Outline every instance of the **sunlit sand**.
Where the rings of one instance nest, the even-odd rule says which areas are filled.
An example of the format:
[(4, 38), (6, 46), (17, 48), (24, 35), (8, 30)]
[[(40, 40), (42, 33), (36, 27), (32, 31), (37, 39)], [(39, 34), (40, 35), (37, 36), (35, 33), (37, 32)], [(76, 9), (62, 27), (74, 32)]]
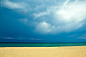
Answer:
[(74, 46), (70, 47), (10, 47), (0, 48), (0, 57), (86, 57), (86, 46)]

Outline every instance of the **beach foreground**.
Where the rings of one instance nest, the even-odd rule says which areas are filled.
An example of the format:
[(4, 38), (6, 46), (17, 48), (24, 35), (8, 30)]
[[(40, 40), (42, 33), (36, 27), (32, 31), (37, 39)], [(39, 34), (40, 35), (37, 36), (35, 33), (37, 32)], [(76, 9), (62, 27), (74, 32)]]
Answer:
[(73, 46), (69, 47), (4, 47), (0, 48), (0, 57), (86, 57), (86, 46)]

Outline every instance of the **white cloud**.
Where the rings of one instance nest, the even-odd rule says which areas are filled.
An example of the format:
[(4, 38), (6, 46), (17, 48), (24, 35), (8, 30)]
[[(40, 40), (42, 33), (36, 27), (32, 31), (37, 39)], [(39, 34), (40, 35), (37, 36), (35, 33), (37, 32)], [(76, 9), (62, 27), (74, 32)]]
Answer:
[(17, 38), (11, 37), (0, 37), (0, 38), (5, 39), (12, 39), (23, 40), (44, 40), (42, 39), (32, 38), (20, 37), (15, 37)]
[(15, 39), (12, 37), (0, 37), (0, 38), (7, 39)]
[(42, 16), (49, 14), (49, 12), (41, 12), (37, 14), (36, 13), (32, 14), (35, 16), (35, 19)]
[(86, 16), (86, 6), (85, 8), (86, 4), (86, 0), (85, 2), (83, 1), (84, 2), (80, 1), (79, 1), (77, 2), (72, 2), (70, 3), (65, 5), (65, 7), (63, 4), (63, 6), (59, 8), (60, 9), (56, 11), (56, 15), (59, 17), (56, 17), (60, 20), (58, 21), (63, 21), (67, 23), (69, 22), (76, 21), (74, 22), (78, 23), (85, 19), (86, 18), (85, 14)]
[[(48, 20), (51, 21), (51, 22), (47, 23), (46, 22), (45, 20), (37, 25), (36, 29), (38, 29), (36, 30), (41, 32), (39, 33), (55, 33), (66, 32), (70, 32), (78, 29), (82, 27), (85, 22), (84, 21), (86, 18), (86, 1), (85, 0), (79, 1), (81, 0), (77, 0), (73, 1), (67, 0), (68, 1), (64, 2), (62, 6), (53, 6), (49, 7), (46, 13), (49, 12), (49, 13), (53, 12), (54, 17), (52, 20)], [(45, 16), (41, 14), (37, 14), (39, 15), (38, 18), (40, 16), (42, 19), (42, 16)], [(51, 23), (52, 21), (53, 22), (53, 24)], [(46, 17), (47, 19), (49, 18), (47, 17)]]
[(8, 39), (13, 39), (15, 38), (9, 37), (5, 38)]
[(47, 23), (44, 21), (42, 22), (41, 22), (37, 25), (35, 29), (36, 29), (37, 32), (43, 33), (47, 34), (45, 33), (50, 33), (54, 27), (55, 26), (51, 26), (51, 24)]
[(24, 19), (18, 19), (19, 22), (31, 27), (35, 27), (38, 23), (34, 21), (31, 21), (31, 20), (27, 18), (22, 18)]
[[(29, 5), (27, 3), (23, 2), (12, 2), (8, 0), (3, 0), (2, 3), (3, 6), (8, 8), (11, 9), (18, 9), (22, 11), (26, 12), (31, 9)], [(29, 9), (28, 10), (28, 8), (29, 8)]]
[(86, 39), (86, 34), (82, 34), (78, 37), (76, 38), (78, 39)]
[(76, 37), (79, 39), (86, 39), (86, 36), (79, 36), (81, 37)]
[(30, 38), (30, 40), (42, 40), (44, 39), (40, 39)]

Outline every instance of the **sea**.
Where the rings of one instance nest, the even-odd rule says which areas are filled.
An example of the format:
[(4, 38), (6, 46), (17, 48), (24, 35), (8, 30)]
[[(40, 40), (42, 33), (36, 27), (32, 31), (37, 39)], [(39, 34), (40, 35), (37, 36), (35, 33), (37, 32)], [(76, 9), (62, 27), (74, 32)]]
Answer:
[(17, 42), (0, 42), (0, 47), (60, 47), (73, 46), (86, 46), (86, 42), (74, 43), (30, 43), (26, 42), (28, 43), (22, 42), (23, 43)]

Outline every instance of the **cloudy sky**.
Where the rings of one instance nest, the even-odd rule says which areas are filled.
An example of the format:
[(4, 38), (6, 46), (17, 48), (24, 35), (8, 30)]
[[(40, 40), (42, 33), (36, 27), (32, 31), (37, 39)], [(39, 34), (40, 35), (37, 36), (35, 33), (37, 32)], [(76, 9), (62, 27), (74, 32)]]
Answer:
[(0, 0), (0, 42), (86, 42), (86, 0)]

